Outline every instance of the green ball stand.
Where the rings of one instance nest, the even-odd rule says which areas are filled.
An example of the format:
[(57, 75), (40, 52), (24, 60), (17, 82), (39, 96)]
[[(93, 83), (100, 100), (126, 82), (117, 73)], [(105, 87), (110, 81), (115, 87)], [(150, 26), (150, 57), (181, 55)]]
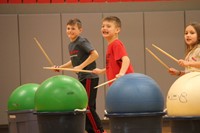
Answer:
[(9, 97), (7, 105), (8, 111), (7, 110), (8, 116), (8, 121), (9, 129), (9, 133), (39, 133), (38, 125), (37, 120), (37, 116), (33, 114), (35, 105), (34, 99), (35, 95), (35, 93), (37, 90), (39, 86), (39, 84), (31, 83), (26, 83), (28, 84), (24, 84), (18, 87), (13, 91)]
[(39, 133), (39, 129), (38, 125), (37, 116), (32, 113), (35, 111), (31, 110), (23, 110), (21, 111), (8, 111), (8, 117), (9, 133)]
[(36, 116), (37, 115), (39, 127), (39, 132), (42, 133), (84, 133), (85, 131), (85, 121), (86, 111), (73, 111), (71, 112), (35, 112)]

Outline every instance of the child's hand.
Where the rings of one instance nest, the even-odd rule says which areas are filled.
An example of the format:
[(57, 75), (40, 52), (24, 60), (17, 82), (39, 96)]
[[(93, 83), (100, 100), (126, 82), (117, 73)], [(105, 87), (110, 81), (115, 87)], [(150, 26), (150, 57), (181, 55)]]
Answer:
[(179, 65), (183, 67), (188, 66), (189, 66), (189, 62), (182, 59), (181, 58), (178, 62)]
[(168, 72), (172, 75), (180, 75), (180, 71), (177, 70), (173, 68), (169, 68)]
[(120, 73), (116, 75), (116, 78), (119, 78), (125, 75), (126, 74)]
[[(59, 72), (61, 71), (57, 69), (53, 69), (54, 72)], [(55, 66), (57, 65), (53, 66), (53, 68), (59, 68), (59, 66)]]
[(101, 74), (102, 73), (102, 69), (96, 68), (91, 71), (96, 74)]

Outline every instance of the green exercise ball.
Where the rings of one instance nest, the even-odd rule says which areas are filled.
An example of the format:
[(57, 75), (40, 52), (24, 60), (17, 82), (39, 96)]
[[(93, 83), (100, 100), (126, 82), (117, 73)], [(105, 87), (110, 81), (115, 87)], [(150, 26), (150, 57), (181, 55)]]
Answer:
[(76, 79), (68, 76), (62, 75), (58, 75), (49, 78), (43, 82), (42, 83), (39, 87), (36, 93), (35, 98), (35, 110), (38, 112), (56, 112), (73, 111), (76, 109), (83, 109), (87, 107), (88, 100), (86, 91), (83, 85)]
[(23, 85), (22, 85), (18, 87), (13, 91), (9, 97), (8, 102), (8, 111), (15, 111), (26, 110), (30, 110), (34, 109), (35, 105), (34, 106), (34, 101), (35, 93), (37, 89), (39, 86), (39, 84), (32, 83), (28, 83)]

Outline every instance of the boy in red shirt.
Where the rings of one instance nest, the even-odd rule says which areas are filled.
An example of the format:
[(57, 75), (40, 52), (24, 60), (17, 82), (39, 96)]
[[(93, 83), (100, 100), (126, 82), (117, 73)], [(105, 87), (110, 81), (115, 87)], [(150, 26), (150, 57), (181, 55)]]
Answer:
[[(104, 17), (102, 24), (101, 33), (102, 31), (102, 36), (107, 40), (108, 44), (106, 55), (106, 68), (102, 69), (97, 68), (92, 71), (97, 74), (105, 73), (106, 71), (107, 79), (107, 80), (111, 80), (115, 78), (118, 78), (126, 74), (135, 72), (134, 71), (132, 64), (131, 66), (130, 60), (128, 56), (125, 48), (122, 42), (118, 39), (118, 35), (121, 29), (121, 22), (119, 18), (115, 16)], [(111, 83), (108, 84), (111, 85)]]

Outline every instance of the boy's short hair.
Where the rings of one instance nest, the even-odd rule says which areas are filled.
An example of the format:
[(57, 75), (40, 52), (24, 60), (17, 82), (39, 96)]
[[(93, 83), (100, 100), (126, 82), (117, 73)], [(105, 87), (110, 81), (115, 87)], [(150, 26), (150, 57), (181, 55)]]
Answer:
[(104, 18), (103, 21), (111, 21), (115, 22), (115, 25), (120, 28), (121, 28), (121, 21), (118, 17), (114, 16), (108, 16)]
[(76, 23), (79, 29), (82, 28), (82, 24), (80, 20), (77, 18), (73, 18), (75, 19), (70, 19), (67, 23), (67, 25), (76, 25)]

